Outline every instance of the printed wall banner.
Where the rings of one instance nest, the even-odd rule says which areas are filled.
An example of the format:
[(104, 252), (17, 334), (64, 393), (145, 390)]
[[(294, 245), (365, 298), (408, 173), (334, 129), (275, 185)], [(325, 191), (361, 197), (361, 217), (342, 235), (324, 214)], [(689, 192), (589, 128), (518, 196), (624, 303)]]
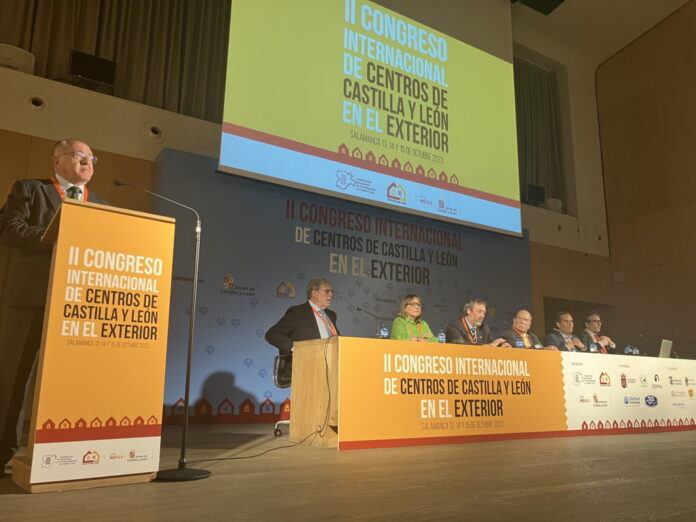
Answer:
[[(179, 151), (164, 150), (158, 159), (156, 191), (199, 210), (202, 226), (198, 304), (191, 388), (191, 423), (234, 423), (267, 422), (278, 418), (290, 395), (290, 388), (278, 389), (272, 382), (272, 362), (278, 351), (264, 340), (264, 334), (290, 307), (306, 301), (306, 283), (315, 276), (329, 279), (335, 292), (331, 309), (337, 312), (340, 333), (356, 337), (374, 337), (381, 321), (390, 329), (404, 294), (418, 294), (425, 305), (424, 316), (435, 334), (460, 315), (463, 304), (475, 296), (489, 301), (487, 323), (495, 336), (504, 331), (518, 308), (529, 307), (529, 253), (527, 240), (382, 209), (216, 172), (216, 160)], [(183, 397), (195, 224), (189, 213), (165, 203), (157, 203), (157, 213), (177, 217), (176, 245), (165, 397), (165, 422), (179, 423), (183, 416)]]
[(60, 228), (53, 255), (52, 274), (38, 374), (32, 434), (33, 456), (30, 482), (37, 483), (152, 472), (158, 470), (164, 376), (168, 330), (174, 227), (173, 219), (97, 205), (67, 202), (60, 210)]

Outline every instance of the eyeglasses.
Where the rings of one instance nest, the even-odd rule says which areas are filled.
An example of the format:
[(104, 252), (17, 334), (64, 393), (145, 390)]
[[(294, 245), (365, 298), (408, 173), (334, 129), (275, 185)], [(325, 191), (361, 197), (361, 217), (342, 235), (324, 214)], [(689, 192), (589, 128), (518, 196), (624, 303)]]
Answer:
[(420, 308), (424, 308), (424, 306), (422, 303), (416, 302), (407, 302), (409, 303), (405, 303), (409, 306), (415, 306)]
[(600, 319), (592, 319), (587, 322), (596, 323), (602, 323), (602, 320)]
[(83, 160), (89, 160), (92, 164), (96, 164), (98, 160), (97, 156), (87, 154), (81, 151), (70, 151), (55, 155), (57, 156), (66, 155), (71, 155), (74, 159)]

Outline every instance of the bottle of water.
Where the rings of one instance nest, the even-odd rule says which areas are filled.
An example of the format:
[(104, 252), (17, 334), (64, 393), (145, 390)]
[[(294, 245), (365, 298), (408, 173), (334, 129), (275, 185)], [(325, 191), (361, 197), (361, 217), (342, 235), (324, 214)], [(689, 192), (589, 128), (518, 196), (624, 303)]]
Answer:
[(446, 341), (446, 336), (445, 331), (441, 328), (438, 333), (437, 336), (438, 342), (441, 343), (445, 343)]
[(387, 326), (384, 322), (380, 322), (379, 324), (378, 335), (377, 337), (381, 339), (388, 339), (389, 337), (389, 330)]

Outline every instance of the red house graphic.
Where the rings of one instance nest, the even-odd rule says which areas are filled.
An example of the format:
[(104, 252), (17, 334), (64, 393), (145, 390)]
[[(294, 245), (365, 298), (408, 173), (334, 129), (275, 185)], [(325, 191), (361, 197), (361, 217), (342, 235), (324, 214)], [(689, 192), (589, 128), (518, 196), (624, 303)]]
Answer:
[(398, 159), (395, 158), (391, 163), (391, 167), (401, 170), (401, 165)]
[(208, 417), (212, 415), (212, 406), (208, 400), (203, 398), (196, 403), (195, 408), (195, 415), (197, 416)]
[(87, 426), (87, 424), (84, 418), (80, 418), (76, 421), (75, 426), (75, 428), (86, 428)]
[(130, 418), (126, 416), (125, 416), (120, 420), (119, 425), (122, 426), (131, 426), (132, 423), (131, 422)]
[(339, 153), (344, 155), (348, 155), (349, 154), (349, 150), (347, 146), (343, 143), (339, 146), (338, 151)]
[(425, 174), (425, 170), (423, 166), (422, 165), (418, 165), (415, 172), (417, 175), (424, 176)]
[(255, 406), (253, 402), (248, 398), (241, 403), (240, 407), (239, 416), (242, 417), (251, 417), (255, 415)]
[(117, 424), (116, 419), (113, 417), (109, 417), (106, 422), (106, 426), (109, 427), (115, 427)]
[(431, 168), (428, 170), (427, 177), (431, 179), (435, 179), (437, 178), (437, 174), (435, 170), (432, 168)]
[(403, 167), (404, 171), (405, 171), (409, 173), (413, 173), (413, 166), (410, 162), (406, 162)]
[(374, 163), (376, 159), (374, 153), (371, 151), (370, 151), (366, 154), (365, 159), (368, 161)]
[(48, 429), (46, 430), (55, 429), (55, 422), (50, 419), (46, 420), (42, 426), (42, 429)]
[(438, 176), (439, 181), (446, 182), (444, 183), (448, 182), (448, 178), (447, 174), (443, 171), (442, 170)]
[(385, 155), (381, 155), (379, 158), (379, 159), (378, 163), (383, 166), (388, 166), (389, 162), (387, 157)]
[(172, 406), (172, 415), (183, 416), (185, 411), (185, 402), (183, 398), (181, 398), (175, 402)]
[(224, 398), (219, 404), (217, 408), (217, 415), (234, 415), (234, 410), (233, 404), (228, 398)]
[(454, 174), (453, 173), (450, 177), (449, 181), (450, 183), (455, 185), (459, 185), (459, 181), (458, 177)]
[(281, 403), (279, 411), (280, 415), (280, 420), (289, 420), (290, 418), (290, 403), (291, 405), (290, 398), (286, 399)]
[(103, 424), (100, 418), (96, 417), (90, 422), (90, 427), (94, 428), (95, 427), (102, 427)]
[(144, 420), (142, 416), (137, 416), (133, 423), (135, 426), (141, 426), (145, 424)]
[(66, 418), (59, 423), (59, 429), (67, 429), (72, 428), (72, 423)]
[(158, 419), (154, 416), (150, 416), (147, 421), (147, 424), (150, 425), (157, 425), (158, 423)]
[(358, 159), (363, 159), (363, 154), (360, 148), (359, 147), (355, 147), (352, 152), (352, 157)]
[(272, 422), (276, 419), (275, 410), (275, 405), (270, 398), (266, 398), (259, 407), (259, 413), (257, 421), (260, 422)]

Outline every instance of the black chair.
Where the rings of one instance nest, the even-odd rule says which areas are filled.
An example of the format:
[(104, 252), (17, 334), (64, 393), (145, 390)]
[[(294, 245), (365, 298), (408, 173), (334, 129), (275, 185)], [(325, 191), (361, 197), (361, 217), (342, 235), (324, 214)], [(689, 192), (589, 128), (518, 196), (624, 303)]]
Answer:
[[(292, 363), (292, 354), (288, 355), (279, 355), (274, 358), (273, 371), (273, 380), (275, 385), (280, 388), (286, 388), (291, 385)], [(278, 437), (282, 435), (282, 432), (279, 426), (284, 425), (289, 426), (290, 422), (289, 420), (280, 420), (275, 423), (274, 432), (274, 436)]]

